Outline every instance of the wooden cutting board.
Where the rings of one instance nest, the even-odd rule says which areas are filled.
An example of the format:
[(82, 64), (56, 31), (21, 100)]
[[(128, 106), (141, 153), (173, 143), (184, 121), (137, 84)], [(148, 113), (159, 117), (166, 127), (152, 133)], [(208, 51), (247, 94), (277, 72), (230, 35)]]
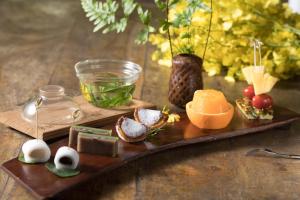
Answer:
[[(44, 164), (32, 165), (21, 163), (15, 158), (2, 164), (2, 169), (15, 179), (19, 183), (29, 190), (33, 195), (39, 199), (55, 198), (64, 193), (83, 184), (94, 178), (101, 177), (101, 175), (121, 166), (125, 165), (129, 162), (142, 157), (148, 156), (154, 153), (177, 147), (183, 146), (196, 143), (207, 142), (254, 133), (278, 127), (285, 126), (299, 119), (300, 115), (287, 109), (275, 107), (275, 116), (273, 120), (247, 120), (240, 116), (236, 110), (234, 117), (229, 126), (223, 129), (215, 130), (210, 130), (200, 129), (191, 124), (185, 113), (181, 115), (181, 121), (172, 125), (168, 125), (159, 133), (143, 142), (131, 144), (119, 141), (119, 154), (116, 158), (101, 156), (80, 153), (80, 167), (81, 173), (77, 176), (69, 178), (60, 178), (54, 175), (47, 170)], [(59, 147), (67, 145), (69, 139), (65, 138), (50, 145), (52, 156), (51, 163), (55, 154)], [(114, 117), (113, 121), (102, 128), (113, 129), (113, 134), (116, 135), (114, 127), (118, 117)]]
[[(149, 108), (154, 106), (153, 104), (143, 101), (134, 99), (131, 104), (127, 106), (123, 106), (122, 108), (118, 109), (105, 109), (96, 107), (92, 105), (85, 100), (84, 100), (83, 96), (74, 97), (74, 101), (79, 104), (80, 107), (84, 114), (84, 117), (79, 121), (75, 124), (81, 124), (88, 125), (94, 127), (98, 127), (102, 126), (110, 120), (115, 116), (119, 116), (127, 113), (132, 111), (135, 107), (144, 107)], [(17, 109), (11, 111), (1, 112), (0, 115), (0, 122), (10, 127), (28, 135), (32, 137), (36, 138), (35, 128), (34, 124), (28, 122), (22, 118), (21, 113), (22, 107), (18, 107)], [(71, 125), (50, 125), (52, 126), (47, 126), (43, 128), (43, 130), (39, 129), (38, 134), (38, 138), (42, 138), (43, 140), (47, 140), (63, 136), (68, 134), (68, 130)]]

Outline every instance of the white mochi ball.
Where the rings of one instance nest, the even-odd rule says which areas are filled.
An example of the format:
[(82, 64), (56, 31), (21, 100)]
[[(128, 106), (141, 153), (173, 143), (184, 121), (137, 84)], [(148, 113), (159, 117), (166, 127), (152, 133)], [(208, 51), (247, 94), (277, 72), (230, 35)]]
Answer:
[(54, 160), (55, 167), (58, 169), (76, 169), (78, 165), (79, 161), (79, 155), (77, 151), (70, 147), (64, 146), (62, 147), (60, 147), (57, 151)]
[(39, 163), (46, 162), (50, 159), (51, 153), (50, 149), (46, 143), (42, 140), (38, 139), (31, 139), (33, 140), (29, 140), (23, 144), (22, 149), (23, 155), (24, 153), (24, 158), (25, 162), (32, 163)]

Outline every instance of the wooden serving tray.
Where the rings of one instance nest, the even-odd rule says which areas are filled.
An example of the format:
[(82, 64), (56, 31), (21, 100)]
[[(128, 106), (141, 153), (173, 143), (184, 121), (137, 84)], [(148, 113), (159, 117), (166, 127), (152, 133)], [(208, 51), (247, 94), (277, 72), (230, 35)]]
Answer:
[[(238, 112), (236, 111), (233, 119), (227, 128), (216, 130), (210, 130), (200, 129), (191, 124), (185, 113), (181, 115), (181, 121), (172, 125), (168, 125), (159, 133), (143, 142), (132, 144), (120, 141), (119, 146), (119, 154), (116, 158), (85, 154), (80, 154), (80, 167), (81, 173), (77, 176), (69, 178), (59, 178), (48, 171), (43, 164), (35, 165), (24, 164), (20, 162), (15, 158), (2, 164), (2, 169), (5, 171), (26, 188), (38, 199), (53, 198), (57, 197), (61, 194), (94, 178), (100, 177), (101, 174), (106, 173), (114, 169), (124, 165), (133, 160), (164, 150), (196, 143), (208, 142), (263, 131), (269, 129), (287, 125), (299, 119), (300, 115), (287, 109), (275, 107), (275, 118), (272, 120), (247, 120), (240, 116)], [(49, 145), (53, 156), (59, 147), (67, 145), (68, 139), (66, 138)], [(116, 135), (114, 127), (117, 119), (116, 117), (113, 122), (107, 124), (104, 128), (112, 129)]]
[[(78, 96), (73, 98), (73, 99), (80, 107), (84, 114), (84, 117), (79, 121), (75, 124), (82, 124), (97, 127), (99, 127), (116, 116), (119, 116), (132, 111), (135, 107), (145, 107), (147, 108), (154, 107), (154, 105), (148, 102), (143, 101), (134, 99), (130, 105), (122, 107), (118, 109), (105, 109), (96, 107), (89, 103), (82, 96)], [(21, 116), (22, 107), (18, 107), (17, 109), (11, 111), (1, 112), (0, 115), (0, 122), (12, 128), (28, 135), (35, 138), (37, 137), (34, 129), (35, 125), (23, 119)], [(44, 140), (47, 140), (63, 136), (68, 134), (68, 130), (71, 125), (50, 125), (52, 126), (43, 127), (43, 130), (39, 128), (38, 137)]]

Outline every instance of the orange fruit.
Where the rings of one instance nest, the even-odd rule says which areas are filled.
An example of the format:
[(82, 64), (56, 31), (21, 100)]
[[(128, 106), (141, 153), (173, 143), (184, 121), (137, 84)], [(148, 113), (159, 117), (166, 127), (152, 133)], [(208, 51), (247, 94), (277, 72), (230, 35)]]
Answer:
[(186, 108), (187, 114), (190, 120), (193, 124), (199, 128), (206, 129), (218, 129), (225, 128), (230, 122), (232, 118), (234, 113), (234, 109), (232, 105), (228, 103), (225, 97), (222, 92), (214, 90), (197, 90), (194, 95), (192, 102), (187, 103)]

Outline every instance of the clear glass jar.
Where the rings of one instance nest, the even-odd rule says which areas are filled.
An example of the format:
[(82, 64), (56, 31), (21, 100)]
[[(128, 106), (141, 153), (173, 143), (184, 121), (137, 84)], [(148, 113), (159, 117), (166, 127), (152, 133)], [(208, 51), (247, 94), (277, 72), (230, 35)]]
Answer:
[(120, 106), (128, 104), (131, 101), (133, 93), (135, 89), (135, 85), (141, 73), (142, 69), (139, 65), (129, 61), (117, 60), (107, 60), (104, 59), (100, 60), (87, 60), (79, 62), (75, 65), (76, 74), (80, 81), (80, 87), (82, 94), (87, 101), (92, 104), (98, 107), (108, 108)]
[(35, 98), (26, 103), (23, 108), (22, 117), (27, 121), (34, 123), (36, 120), (36, 101), (40, 101), (38, 108), (38, 122), (39, 126), (56, 125), (62, 125), (71, 124), (78, 121), (83, 117), (83, 113), (80, 109), (79, 105), (70, 97), (66, 96), (64, 88), (60, 86), (56, 85), (47, 85), (39, 89), (39, 95)]

